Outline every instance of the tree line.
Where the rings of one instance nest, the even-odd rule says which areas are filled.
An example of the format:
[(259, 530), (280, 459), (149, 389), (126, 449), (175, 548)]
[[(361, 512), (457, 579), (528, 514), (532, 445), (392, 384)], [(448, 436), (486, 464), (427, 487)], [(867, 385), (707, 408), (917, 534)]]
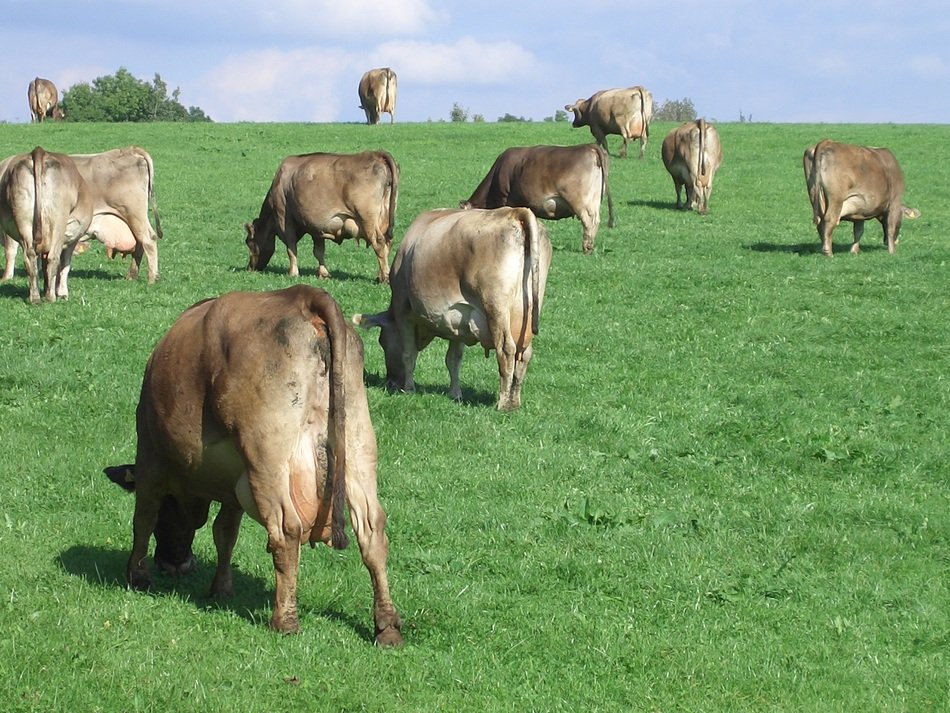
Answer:
[(191, 106), (187, 108), (180, 103), (180, 89), (176, 88), (169, 97), (167, 85), (156, 72), (151, 83), (134, 77), (126, 68), (120, 68), (115, 74), (96, 78), (90, 83), (79, 83), (65, 90), (60, 103), (68, 120), (79, 122), (149, 122), (156, 121), (179, 122), (211, 122), (210, 118), (199, 107)]

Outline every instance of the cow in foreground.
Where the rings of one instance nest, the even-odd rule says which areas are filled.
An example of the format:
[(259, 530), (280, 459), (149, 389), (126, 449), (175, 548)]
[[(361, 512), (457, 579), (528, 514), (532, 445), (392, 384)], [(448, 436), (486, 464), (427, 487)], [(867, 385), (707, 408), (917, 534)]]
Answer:
[(579, 99), (573, 104), (566, 105), (565, 110), (573, 112), (574, 118), (572, 126), (576, 128), (588, 126), (597, 143), (607, 150), (606, 135), (619, 134), (623, 141), (619, 155), (626, 158), (628, 150), (628, 142), (632, 139), (640, 139), (640, 149), (639, 158), (643, 158), (653, 112), (653, 103), (652, 94), (640, 85), (628, 88), (600, 90), (587, 99)]
[(64, 114), (58, 104), (58, 91), (53, 82), (47, 79), (37, 77), (29, 83), (28, 92), (28, 99), (31, 115), (31, 123), (42, 122), (47, 118), (51, 118), (55, 120), (60, 120), (64, 118)]
[[(722, 149), (718, 133), (714, 126), (701, 118), (695, 121), (687, 122), (673, 129), (663, 140), (661, 153), (663, 162), (673, 181), (676, 194), (676, 209), (687, 207), (703, 214), (708, 213), (709, 201), (712, 192), (714, 176), (722, 162)], [(685, 185), (686, 201), (685, 206), (681, 200), (681, 191)]]
[(608, 227), (614, 226), (613, 206), (608, 183), (608, 154), (601, 146), (588, 144), (567, 147), (555, 146), (514, 147), (506, 150), (496, 159), (489, 171), (468, 200), (460, 203), (461, 208), (527, 207), (539, 218), (554, 219), (577, 217), (583, 225), (582, 249), (584, 253), (592, 253), (600, 222), (601, 201), (606, 192), (608, 207)]
[(193, 531), (203, 525), (212, 499), (222, 504), (212, 526), (218, 561), (212, 585), (213, 595), (229, 595), (232, 588), (230, 561), (244, 511), (265, 527), (276, 574), (276, 599), (270, 627), (286, 634), (299, 631), (296, 588), (301, 545), (323, 542), (340, 549), (347, 546), (343, 505), (348, 505), (362, 558), (372, 580), (377, 644), (401, 645), (400, 620), (390, 597), (386, 569), (388, 542), (385, 532), (386, 516), (377, 499), (377, 447), (363, 382), (362, 342), (335, 302), (325, 291), (299, 284), (281, 291), (258, 293), (233, 292), (197, 304), (186, 310), (158, 343), (147, 364), (136, 414), (137, 447), (135, 465), (106, 468), (109, 478), (135, 493), (132, 549), (126, 574), (131, 587), (146, 590), (151, 582), (146, 560), (153, 531), (166, 565), (187, 570)]
[(68, 277), (71, 258), (78, 242), (87, 231), (92, 219), (92, 198), (85, 182), (72, 159), (67, 155), (47, 152), (39, 146), (30, 153), (11, 157), (5, 160), (0, 177), (0, 232), (5, 233), (7, 269), (12, 271), (16, 248), (10, 249), (10, 237), (23, 248), (25, 269), (28, 281), (29, 302), (39, 304), (38, 270), (43, 270), (45, 299), (53, 303), (58, 298), (68, 299)]
[[(132, 259), (126, 279), (134, 279), (138, 276), (143, 255), (148, 258), (148, 281), (153, 284), (159, 277), (157, 240), (162, 237), (162, 229), (154, 192), (154, 166), (150, 154), (140, 147), (130, 146), (95, 154), (74, 154), (69, 156), (85, 181), (93, 203), (93, 216), (84, 240), (96, 239), (104, 244), (108, 258), (131, 255)], [(6, 264), (3, 279), (13, 277), (16, 252), (16, 242), (6, 238)], [(154, 214), (156, 230), (152, 230), (148, 217), (149, 206)]]
[(384, 350), (388, 387), (409, 392), (414, 391), (414, 371), (418, 354), (437, 336), (449, 341), (445, 361), (450, 377), (450, 396), (459, 401), (462, 396), (459, 373), (465, 345), (479, 345), (488, 353), (495, 349), (500, 380), (497, 409), (505, 411), (520, 407), (522, 386), (533, 352), (532, 339), (538, 331), (539, 316), (552, 252), (545, 228), (527, 208), (437, 210), (420, 214), (409, 228), (396, 254), (391, 279), (391, 300), (386, 312), (354, 316), (354, 322), (366, 327), (380, 327), (379, 343)]
[(890, 254), (894, 254), (903, 217), (915, 218), (920, 215), (919, 211), (903, 205), (904, 176), (892, 152), (888, 149), (853, 145), (831, 141), (826, 139), (806, 149), (803, 156), (803, 166), (809, 198), (813, 209), (813, 216), (822, 244), (823, 255), (832, 256), (832, 233), (841, 220), (851, 221), (853, 225), (852, 255), (861, 252), (859, 243), (864, 231), (864, 221), (877, 218), (881, 223), (884, 233), (884, 242)]
[(397, 78), (395, 72), (388, 67), (368, 70), (361, 78), (358, 88), (360, 107), (365, 112), (367, 124), (372, 125), (378, 124), (383, 113), (390, 113), (390, 123), (394, 123), (397, 89)]
[(287, 157), (281, 163), (261, 207), (259, 217), (245, 224), (246, 242), (250, 255), (247, 269), (264, 270), (274, 253), (276, 236), (287, 246), (290, 276), (298, 276), (297, 243), (303, 235), (310, 234), (314, 242), (313, 253), (318, 262), (318, 277), (330, 277), (325, 262), (325, 240), (364, 239), (374, 248), (378, 262), (378, 282), (388, 282), (389, 270), (388, 258), (393, 236), (399, 181), (399, 169), (393, 157), (384, 150), (354, 154), (317, 153)]

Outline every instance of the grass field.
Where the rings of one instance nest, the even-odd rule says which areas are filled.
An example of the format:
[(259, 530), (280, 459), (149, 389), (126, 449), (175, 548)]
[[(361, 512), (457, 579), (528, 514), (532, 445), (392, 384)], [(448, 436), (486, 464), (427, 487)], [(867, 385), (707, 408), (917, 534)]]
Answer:
[[(124, 280), (126, 264), (108, 261), (99, 245), (74, 259), (69, 302), (30, 307), (22, 269), (0, 289), (0, 694), (6, 710), (61, 711), (477, 710), (488, 711), (930, 711), (950, 709), (950, 426), (949, 128), (945, 126), (719, 124), (725, 156), (706, 217), (673, 210), (673, 189), (658, 154), (669, 124), (656, 124), (645, 160), (615, 158), (619, 139), (611, 138), (611, 183), (618, 227), (601, 229), (594, 256), (581, 255), (579, 222), (548, 223), (555, 254), (522, 408), (511, 415), (495, 412), (496, 362), (470, 349), (462, 368), (464, 403), (449, 400), (442, 343), (420, 355), (416, 395), (385, 393), (383, 359), (374, 333), (365, 334), (368, 394), (380, 450), (380, 498), (390, 517), (390, 583), (404, 622), (405, 648), (389, 652), (372, 647), (371, 588), (357, 551), (305, 550), (300, 573), (301, 635), (286, 637), (268, 631), (274, 579), (263, 528), (246, 518), (235, 554), (235, 598), (221, 603), (207, 598), (215, 554), (208, 528), (196, 538), (199, 573), (178, 581), (157, 575), (152, 595), (126, 591), (123, 574), (131, 539), (132, 499), (106, 480), (100, 469), (134, 458), (134, 411), (147, 354), (181, 311), (197, 300), (233, 289), (264, 290), (291, 285), (281, 250), (263, 275), (247, 273), (242, 224), (255, 216), (279, 161), (290, 153), (386, 148), (402, 169), (396, 240), (418, 212), (466, 199), (498, 153), (510, 145), (586, 143), (590, 134), (561, 123), (379, 125), (0, 125), (0, 157), (42, 146), (75, 154), (137, 143), (152, 152), (164, 237), (159, 247), (162, 278), (155, 286)], [(801, 158), (805, 146), (823, 138), (892, 147), (907, 176), (906, 203), (922, 210), (920, 219), (905, 222), (896, 255), (887, 255), (878, 223), (867, 225), (861, 256), (849, 256), (850, 224), (838, 227), (834, 259), (822, 258), (804, 187)], [(326, 247), (332, 280), (322, 283), (348, 314), (384, 309), (389, 290), (376, 284), (373, 251), (348, 243)], [(309, 239), (301, 251), (302, 281), (315, 282)]]

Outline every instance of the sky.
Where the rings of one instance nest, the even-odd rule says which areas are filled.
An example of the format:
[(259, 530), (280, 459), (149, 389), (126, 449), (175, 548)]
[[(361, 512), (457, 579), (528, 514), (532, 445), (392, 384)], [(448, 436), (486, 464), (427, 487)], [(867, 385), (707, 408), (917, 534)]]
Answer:
[(27, 86), (35, 76), (49, 78), (62, 90), (123, 69), (150, 83), (157, 72), (185, 107), (198, 106), (216, 122), (363, 122), (357, 94), (358, 79), (369, 68), (391, 66), (398, 76), (396, 122), (448, 121), (454, 104), (491, 122), (507, 114), (539, 121), (600, 89), (640, 84), (652, 91), (655, 101), (690, 99), (699, 115), (718, 121), (865, 123), (950, 123), (950, 17), (945, 0), (862, 1), (814, 0), (465, 0), (458, 2), (417, 0), (0, 0), (0, 122), (28, 122)]

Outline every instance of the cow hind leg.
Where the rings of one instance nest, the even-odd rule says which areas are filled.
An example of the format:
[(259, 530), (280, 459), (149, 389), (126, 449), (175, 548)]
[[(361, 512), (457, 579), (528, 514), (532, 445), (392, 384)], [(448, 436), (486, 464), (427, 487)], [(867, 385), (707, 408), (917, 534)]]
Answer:
[(516, 360), (514, 364), (514, 368), (509, 401), (513, 408), (519, 408), (521, 404), (521, 392), (529, 363), (533, 355), (533, 347), (529, 345)]
[(864, 221), (859, 221), (855, 220), (853, 224), (853, 242), (850, 250), (851, 254), (856, 254), (860, 253), (860, 241), (863, 235), (864, 229)]
[(352, 522), (363, 562), (369, 572), (373, 589), (373, 611), (375, 630), (375, 644), (385, 647), (401, 646), (404, 642), (400, 632), (402, 623), (391, 598), (386, 568), (389, 548), (388, 539), (385, 533), (386, 515), (378, 501), (375, 479), (362, 479), (347, 474), (347, 498)]
[(884, 243), (887, 247), (889, 254), (894, 254), (899, 237), (899, 232), (903, 215), (902, 209), (890, 210), (886, 217), (881, 220), (884, 231)]
[(317, 271), (317, 277), (321, 279), (326, 279), (330, 277), (330, 274), (326, 266), (325, 259), (326, 243), (324, 237), (313, 237), (313, 254), (318, 264)]
[(516, 409), (519, 404), (514, 402), (512, 396), (517, 347), (511, 335), (506, 332), (502, 333), (500, 329), (496, 328), (494, 338), (499, 374), (499, 396), (497, 406), (498, 411), (508, 411)]

